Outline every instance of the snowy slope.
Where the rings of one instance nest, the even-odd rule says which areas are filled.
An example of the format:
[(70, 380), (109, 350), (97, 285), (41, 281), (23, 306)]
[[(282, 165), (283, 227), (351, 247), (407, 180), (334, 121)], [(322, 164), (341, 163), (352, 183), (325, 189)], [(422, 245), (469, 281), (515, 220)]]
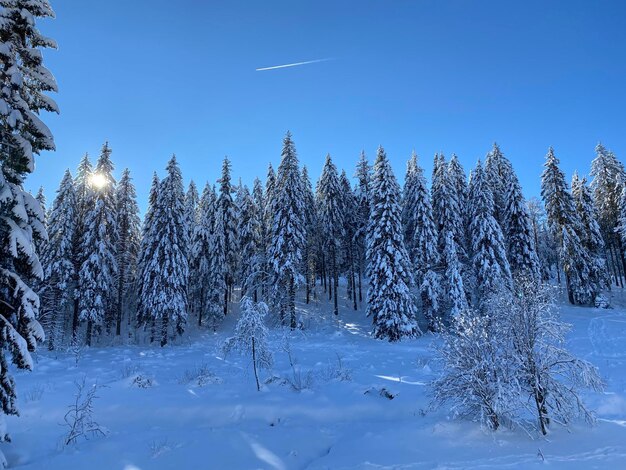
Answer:
[[(594, 429), (577, 424), (569, 431), (555, 426), (546, 440), (520, 431), (501, 430), (494, 434), (484, 433), (477, 424), (450, 419), (446, 410), (428, 411), (428, 382), (437, 373), (430, 347), (435, 339), (431, 334), (415, 340), (392, 344), (369, 338), (370, 324), (362, 312), (353, 312), (344, 304), (338, 319), (328, 313), (332, 307), (318, 302), (305, 310), (299, 305), (307, 330), (291, 334), (287, 348), (282, 330), (270, 330), (276, 360), (271, 374), (263, 370), (262, 378), (275, 378), (258, 393), (248, 360), (237, 357), (222, 358), (219, 346), (233, 329), (236, 315), (230, 315), (218, 333), (202, 332), (169, 347), (123, 346), (86, 350), (77, 367), (71, 353), (38, 352), (34, 373), (16, 372), (20, 416), (7, 419), (13, 442), (1, 446), (12, 467), (30, 469), (158, 469), (162, 468), (373, 469), (469, 468), (534, 467), (548, 462), (552, 468), (626, 468), (626, 300), (617, 298), (615, 310), (562, 307), (563, 318), (574, 325), (569, 344), (576, 354), (597, 364), (608, 385), (604, 393), (587, 395), (588, 403), (598, 411), (599, 423)], [(83, 378), (101, 385), (95, 405), (95, 418), (109, 433), (65, 448), (61, 444), (66, 429), (60, 425), (75, 393), (74, 381)], [(289, 350), (304, 389), (297, 392), (287, 381), (297, 383), (285, 349)], [(140, 388), (132, 383), (138, 374), (153, 381), (152, 387)], [(379, 394), (382, 387), (395, 396), (391, 400)], [(200, 368), (202, 380), (190, 380)]]

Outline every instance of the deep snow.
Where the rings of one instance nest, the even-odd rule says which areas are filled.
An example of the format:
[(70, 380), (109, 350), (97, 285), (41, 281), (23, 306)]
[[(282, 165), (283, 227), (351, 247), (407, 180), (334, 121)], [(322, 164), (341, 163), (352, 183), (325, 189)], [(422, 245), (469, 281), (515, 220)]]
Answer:
[[(285, 348), (285, 332), (275, 328), (270, 331), (275, 363), (271, 372), (262, 371), (261, 378), (275, 377), (257, 393), (249, 360), (235, 356), (221, 357), (220, 344), (232, 333), (237, 314), (232, 312), (217, 332), (198, 332), (164, 348), (146, 345), (86, 349), (76, 367), (73, 353), (37, 352), (34, 372), (16, 372), (20, 417), (9, 417), (7, 422), (13, 442), (1, 444), (11, 467), (30, 469), (62, 469), (75, 468), (135, 470), (168, 468), (367, 469), (475, 468), (532, 467), (547, 464), (552, 468), (626, 468), (626, 296), (615, 294), (613, 311), (562, 306), (562, 318), (573, 325), (568, 344), (576, 354), (597, 364), (607, 384), (605, 393), (585, 394), (587, 403), (598, 412), (598, 424), (593, 429), (580, 423), (568, 430), (554, 426), (546, 439), (509, 429), (487, 434), (475, 423), (452, 419), (447, 410), (429, 411), (428, 381), (437, 373), (431, 348), (434, 335), (392, 344), (370, 338), (370, 322), (363, 313), (351, 311), (346, 300), (337, 319), (330, 314), (331, 308), (324, 302), (298, 306), (307, 329), (289, 334), (290, 351), (305, 388), (297, 392), (285, 379), (296, 382)], [(61, 424), (75, 393), (75, 379), (100, 384), (93, 418), (108, 431), (107, 437), (95, 437), (64, 448), (61, 443), (67, 430)], [(140, 388), (132, 383), (137, 375), (152, 381), (152, 387)], [(378, 393), (384, 388), (395, 397), (391, 400)], [(200, 369), (202, 380), (192, 380)]]

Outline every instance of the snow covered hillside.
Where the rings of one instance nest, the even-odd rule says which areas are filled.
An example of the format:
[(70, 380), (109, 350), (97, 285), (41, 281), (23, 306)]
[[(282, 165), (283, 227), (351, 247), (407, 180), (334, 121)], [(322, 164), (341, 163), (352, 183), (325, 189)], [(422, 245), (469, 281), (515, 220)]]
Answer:
[[(306, 327), (303, 331), (286, 332), (279, 328), (269, 330), (275, 362), (271, 372), (261, 371), (262, 391), (257, 392), (249, 360), (235, 356), (222, 357), (221, 344), (233, 331), (237, 313), (230, 314), (218, 332), (180, 338), (178, 344), (167, 346), (123, 346), (82, 350), (76, 366), (76, 353), (39, 351), (34, 372), (16, 372), (20, 417), (7, 417), (13, 442), (1, 446), (12, 468), (39, 469), (88, 468), (92, 469), (239, 468), (287, 469), (358, 468), (526, 468), (549, 463), (552, 468), (619, 468), (626, 463), (626, 298), (613, 298), (614, 310), (562, 306), (563, 319), (573, 325), (568, 344), (575, 354), (596, 364), (606, 382), (606, 392), (585, 394), (586, 401), (599, 414), (596, 428), (576, 423), (569, 431), (555, 425), (546, 439), (517, 430), (502, 429), (494, 433), (483, 432), (478, 424), (452, 419), (446, 410), (429, 411), (429, 382), (438, 372), (431, 347), (436, 337), (430, 334), (396, 343), (374, 340), (370, 335), (371, 323), (362, 312), (352, 312), (346, 299), (339, 317), (332, 316), (332, 304), (296, 305)], [(98, 383), (93, 418), (107, 433), (63, 447), (68, 430), (63, 421), (76, 392), (75, 382), (85, 377), (88, 385)]]

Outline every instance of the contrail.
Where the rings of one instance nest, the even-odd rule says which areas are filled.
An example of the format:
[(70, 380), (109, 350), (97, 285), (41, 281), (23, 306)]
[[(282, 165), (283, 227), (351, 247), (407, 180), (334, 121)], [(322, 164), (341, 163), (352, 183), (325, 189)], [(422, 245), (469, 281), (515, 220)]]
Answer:
[(260, 68), (257, 68), (256, 71), (263, 71), (292, 67), (309, 64), (322, 62), (332, 60), (331, 58), (322, 58), (324, 59), (319, 59), (313, 60), (294, 63), (280, 65)]

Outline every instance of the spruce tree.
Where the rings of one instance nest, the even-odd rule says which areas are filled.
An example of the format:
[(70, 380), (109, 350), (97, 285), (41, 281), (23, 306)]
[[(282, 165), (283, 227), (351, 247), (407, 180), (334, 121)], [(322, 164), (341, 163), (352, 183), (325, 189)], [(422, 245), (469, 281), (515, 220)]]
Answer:
[(559, 167), (559, 161), (550, 146), (542, 175), (541, 192), (545, 207), (548, 225), (556, 242), (560, 261), (565, 273), (569, 302), (575, 304), (590, 304), (594, 297), (593, 287), (590, 282), (590, 272), (591, 258), (589, 253), (582, 243), (581, 236), (583, 230), (582, 223), (576, 212), (574, 200), (570, 193), (563, 173)]
[(227, 288), (226, 278), (228, 269), (226, 256), (224, 222), (223, 213), (220, 209), (217, 195), (213, 189), (211, 197), (211, 203), (214, 207), (213, 211), (214, 215), (212, 222), (212, 227), (210, 243), (211, 262), (210, 267), (210, 276), (208, 282), (208, 296), (207, 300), (208, 310), (208, 323), (214, 328), (224, 319), (224, 293)]
[(416, 313), (413, 296), (409, 289), (413, 282), (409, 256), (404, 245), (401, 217), (401, 196), (400, 189), (383, 148), (379, 147), (372, 177), (371, 196), (371, 211), (367, 233), (367, 255), (368, 263), (367, 270), (369, 281), (367, 315), (372, 317), (373, 325), (373, 336), (395, 342), (405, 337), (412, 337), (420, 333), (415, 317)]
[(224, 239), (223, 237), (226, 261), (226, 268), (225, 277), (226, 285), (224, 293), (224, 316), (228, 311), (228, 304), (231, 300), (237, 269), (238, 260), (237, 245), (237, 236), (236, 231), (237, 227), (236, 208), (232, 195), (233, 191), (233, 187), (231, 183), (231, 165), (229, 160), (226, 156), (223, 161), (221, 178), (218, 180), (219, 186), (218, 209), (224, 232)]
[(356, 216), (357, 208), (357, 198), (353, 191), (345, 170), (342, 170), (340, 177), (341, 199), (342, 216), (344, 225), (342, 245), (344, 254), (343, 259), (343, 270), (347, 278), (347, 292), (348, 298), (352, 300), (353, 310), (358, 310), (357, 297), (357, 277), (358, 251), (356, 245), (356, 234), (357, 220)]
[(157, 228), (155, 220), (159, 198), (160, 181), (155, 171), (153, 175), (151, 187), (149, 193), (147, 210), (143, 220), (141, 238), (137, 263), (138, 267), (138, 273), (136, 290), (138, 294), (137, 317), (137, 323), (145, 328), (150, 327), (150, 337), (151, 343), (156, 338), (156, 320), (152, 314), (154, 307), (153, 303), (156, 299), (153, 293), (156, 286), (154, 285), (159, 266), (154, 263), (155, 256), (157, 248)]
[(339, 176), (336, 167), (332, 161), (330, 155), (327, 155), (323, 170), (317, 185), (317, 199), (320, 227), (320, 234), (323, 241), (323, 252), (327, 262), (331, 282), (328, 289), (329, 300), (333, 299), (333, 313), (338, 316), (338, 292), (340, 268), (342, 253), (342, 241), (344, 234), (344, 224)]
[(423, 315), (428, 321), (429, 329), (435, 330), (439, 307), (439, 300), (441, 293), (441, 277), (438, 271), (440, 263), (440, 255), (437, 249), (438, 236), (432, 213), (432, 206), (423, 169), (416, 163), (415, 185), (412, 192), (409, 196), (412, 200), (411, 204), (414, 208), (415, 229), (413, 236), (413, 251), (411, 256), (414, 268), (416, 284), (419, 288)]
[(103, 147), (94, 172), (91, 176), (91, 191), (86, 209), (83, 230), (81, 237), (81, 250), (83, 258), (79, 273), (79, 289), (80, 320), (87, 323), (86, 344), (91, 347), (94, 331), (98, 334), (104, 324), (108, 334), (115, 320), (115, 295), (117, 270), (116, 249), (118, 237), (115, 197), (116, 182), (112, 174), (113, 166), (110, 158), (111, 150), (106, 142)]
[(497, 291), (513, 287), (509, 263), (507, 259), (505, 244), (501, 229), (494, 216), (494, 203), (491, 188), (479, 160), (472, 174), (469, 195), (472, 211), (470, 215), (470, 231), (472, 255), (472, 263), (476, 276), (476, 283), (477, 303), (481, 307), (487, 299)]
[(609, 282), (604, 255), (604, 242), (599, 225), (596, 219), (591, 189), (587, 184), (586, 178), (580, 178), (576, 172), (572, 180), (571, 189), (578, 217), (582, 225), (581, 242), (588, 252), (590, 257), (589, 274), (589, 281), (592, 292), (593, 292), (593, 301), (604, 288), (609, 286)]
[(130, 313), (136, 300), (134, 288), (137, 275), (137, 261), (141, 236), (141, 223), (137, 201), (136, 191), (128, 167), (122, 173), (115, 193), (117, 217), (116, 223), (118, 232), (116, 251), (116, 256), (118, 268), (117, 283), (117, 301), (115, 325), (115, 333), (118, 337), (121, 333), (121, 326), (125, 315), (130, 326)]
[[(23, 181), (34, 169), (34, 156), (45, 150), (55, 150), (53, 135), (38, 115), (43, 111), (59, 112), (56, 103), (44, 93), (58, 90), (52, 75), (43, 64), (42, 48), (56, 48), (56, 43), (39, 32), (36, 26), (36, 19), (55, 17), (47, 0), (1, 0), (0, 5), (0, 104), (0, 212), (0, 319), (2, 323), (0, 330), (0, 341), (3, 347), (0, 356), (0, 442), (9, 440), (4, 423), (4, 415), (17, 414), (15, 384), (9, 370), (7, 351), (17, 368), (31, 370), (33, 365), (30, 354), (44, 338), (43, 329), (37, 320), (40, 302), (32, 281), (42, 279), (43, 271), (35, 245), (37, 237), (47, 238), (38, 220), (31, 215), (40, 210), (38, 201), (23, 190)], [(6, 466), (6, 461), (0, 451), (0, 466)]]
[(502, 153), (497, 143), (494, 143), (492, 149), (487, 155), (484, 170), (487, 183), (492, 193), (494, 212), (494, 217), (500, 226), (503, 233), (508, 233), (508, 229), (505, 225), (505, 220), (506, 194), (513, 171), (510, 161)]
[(273, 216), (269, 257), (273, 275), (273, 284), (272, 301), (278, 312), (282, 323), (289, 325), (292, 329), (296, 327), (295, 302), (296, 289), (300, 285), (302, 278), (300, 270), (302, 265), (302, 255), (306, 241), (305, 210), (301, 176), (295, 147), (291, 135), (288, 131), (283, 141), (283, 145), (281, 162), (278, 168), (275, 186), (268, 196), (271, 201), (271, 212)]
[(319, 255), (317, 248), (320, 242), (319, 223), (316, 207), (315, 195), (314, 195), (311, 182), (308, 173), (307, 167), (303, 165), (302, 172), (302, 184), (304, 203), (306, 231), (306, 242), (302, 260), (303, 266), (302, 270), (305, 276), (306, 292), (305, 303), (309, 303), (313, 289), (315, 288), (317, 263)]
[(415, 152), (413, 152), (407, 164), (402, 197), (402, 221), (404, 233), (405, 246), (410, 255), (413, 253), (413, 247), (414, 235), (416, 227), (416, 219), (415, 221), (416, 210), (415, 203), (416, 181), (418, 171), (417, 156)]
[(593, 200), (598, 221), (605, 242), (605, 246), (609, 253), (608, 259), (612, 268), (617, 283), (623, 287), (626, 274), (626, 262), (624, 258), (624, 250), (621, 238), (617, 236), (615, 230), (618, 224), (619, 210), (622, 187), (626, 180), (626, 172), (623, 165), (612, 152), (599, 143), (596, 147), (596, 156), (591, 164), (590, 175), (592, 179), (590, 185), (593, 195)]
[(46, 281), (46, 288), (42, 298), (42, 317), (46, 318), (47, 328), (46, 334), (49, 350), (56, 349), (63, 341), (69, 311), (73, 305), (75, 284), (75, 267), (73, 260), (77, 210), (73, 178), (69, 170), (66, 170), (53, 203), (49, 219), (49, 241), (43, 254), (44, 274)]
[(192, 297), (196, 303), (194, 308), (198, 318), (198, 326), (203, 326), (203, 320), (206, 316), (210, 308), (209, 301), (209, 291), (211, 274), (211, 266), (213, 254), (211, 251), (212, 232), (215, 218), (215, 196), (211, 187), (207, 183), (204, 188), (198, 204), (197, 221), (192, 242), (191, 258), (193, 261), (190, 267), (190, 277), (189, 288), (195, 293)]
[(262, 214), (251, 195), (247, 186), (243, 186), (241, 192), (241, 198), (238, 225), (239, 245), (239, 253), (241, 254), (242, 274), (241, 295), (250, 297), (253, 299), (258, 298), (257, 291), (260, 281), (260, 275), (263, 268), (261, 261), (261, 229), (263, 222)]
[(155, 271), (154, 290), (151, 294), (156, 298), (150, 303), (153, 307), (152, 316), (160, 322), (161, 330), (161, 347), (167, 344), (170, 332), (179, 335), (183, 333), (187, 317), (187, 290), (189, 270), (184, 244), (186, 240), (184, 192), (181, 172), (175, 157), (173, 155), (167, 166), (167, 175), (159, 185), (159, 195), (154, 216), (154, 221), (156, 236), (156, 250), (151, 262), (158, 267)]
[(252, 197), (258, 212), (258, 217), (260, 218), (259, 235), (259, 250), (258, 257), (260, 276), (258, 283), (258, 288), (259, 292), (254, 300), (258, 301), (260, 294), (260, 299), (267, 300), (267, 255), (269, 235), (268, 230), (268, 226), (266, 222), (266, 196), (264, 192), (263, 184), (259, 178), (255, 178), (253, 185)]
[(370, 190), (371, 168), (364, 152), (362, 151), (356, 168), (355, 177), (357, 180), (357, 185), (355, 191), (355, 195), (357, 208), (355, 213), (356, 215), (356, 231), (354, 236), (357, 253), (358, 293), (359, 302), (363, 302), (362, 287), (362, 277), (365, 270), (366, 260), (366, 235), (370, 212)]
[(507, 258), (510, 264), (512, 274), (516, 277), (522, 276), (536, 281), (540, 279), (540, 266), (536, 248), (536, 237), (517, 176), (513, 173), (510, 178), (505, 196), (506, 205), (504, 209), (504, 225), (507, 230), (505, 237), (507, 244)]

